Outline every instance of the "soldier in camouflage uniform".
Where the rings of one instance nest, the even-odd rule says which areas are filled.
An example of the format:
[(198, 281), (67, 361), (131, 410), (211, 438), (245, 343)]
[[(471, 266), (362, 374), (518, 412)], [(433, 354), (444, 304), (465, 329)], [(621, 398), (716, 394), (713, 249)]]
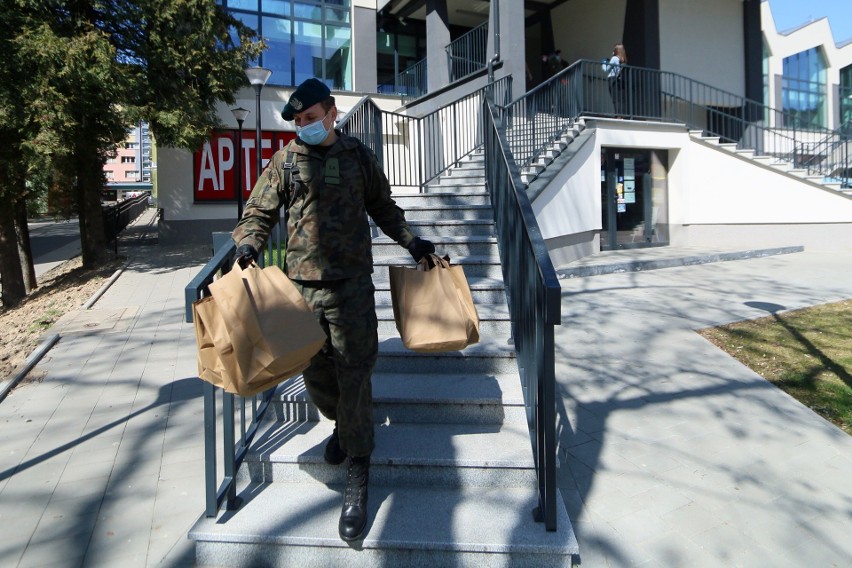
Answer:
[(330, 464), (340, 464), (348, 458), (348, 475), (339, 527), (340, 537), (347, 541), (358, 540), (366, 527), (369, 457), (374, 447), (371, 378), (378, 351), (377, 324), (372, 276), (371, 235), (368, 214), (385, 233), (410, 251), (415, 260), (435, 251), (432, 243), (413, 234), (401, 210), (392, 199), (389, 183), (371, 151), (358, 140), (333, 130), (338, 111), (327, 87), (318, 79), (309, 79), (296, 89), (282, 113), (283, 119), (295, 121), (298, 137), (274, 155), (256, 183), (241, 218), (232, 235), (241, 263), (257, 257), (284, 206), (287, 214), (287, 236), (286, 271), (316, 315), (329, 339), (304, 372), (304, 382), (314, 404), (324, 416), (335, 421), (335, 428), (326, 445), (324, 457)]

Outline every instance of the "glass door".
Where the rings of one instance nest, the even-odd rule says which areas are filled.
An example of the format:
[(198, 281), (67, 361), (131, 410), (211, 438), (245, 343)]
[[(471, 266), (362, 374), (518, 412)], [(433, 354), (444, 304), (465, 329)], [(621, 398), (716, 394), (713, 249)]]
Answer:
[(668, 245), (666, 199), (665, 152), (639, 149), (602, 148), (601, 159), (601, 187), (602, 223), (601, 250)]

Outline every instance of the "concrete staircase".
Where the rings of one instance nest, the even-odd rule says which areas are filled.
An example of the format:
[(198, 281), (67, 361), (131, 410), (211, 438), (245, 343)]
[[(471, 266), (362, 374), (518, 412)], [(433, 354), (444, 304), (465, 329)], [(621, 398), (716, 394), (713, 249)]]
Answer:
[(300, 377), (286, 382), (276, 390), (274, 412), (263, 424), (239, 474), (241, 507), (210, 519), (202, 517), (191, 531), (199, 565), (333, 567), (418, 566), (529, 566), (568, 567), (579, 548), (560, 495), (557, 532), (548, 532), (532, 518), (538, 503), (537, 483), (523, 397), (514, 351), (491, 209), (484, 181), (484, 159), (474, 154), (430, 185), (427, 193), (394, 196), (416, 232), (434, 242), (438, 252), (464, 267), (481, 320), (481, 342), (458, 353), (418, 354), (403, 348), (393, 321), (387, 266), (414, 264), (406, 251), (376, 231), (373, 245), (380, 351), (373, 379), (376, 437), (370, 476), (370, 519), (365, 539), (352, 547), (339, 539), (337, 529), (346, 467), (326, 465), (321, 454), (334, 425), (320, 416), (309, 400)]
[[(534, 162), (522, 168), (520, 172), (523, 183), (528, 186), (537, 179), (539, 175), (575, 141), (578, 139), (586, 127), (584, 118), (580, 118), (567, 124), (565, 129), (560, 136), (543, 151)], [(546, 124), (549, 117), (537, 118), (537, 122)]]
[(756, 155), (752, 149), (740, 149), (736, 143), (723, 143), (718, 136), (707, 136), (703, 130), (689, 130), (690, 137), (694, 140), (707, 145), (736, 155), (760, 165), (771, 167), (785, 174), (822, 187), (833, 190), (846, 195), (852, 196), (852, 188), (843, 188), (839, 182), (827, 181), (824, 175), (810, 175), (806, 169), (796, 168), (791, 162), (770, 156)]

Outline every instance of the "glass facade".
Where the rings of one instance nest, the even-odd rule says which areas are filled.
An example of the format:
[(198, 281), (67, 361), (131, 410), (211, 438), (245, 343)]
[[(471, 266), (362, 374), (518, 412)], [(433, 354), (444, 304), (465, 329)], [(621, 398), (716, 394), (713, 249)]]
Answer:
[(839, 106), (840, 112), (840, 127), (847, 133), (852, 132), (852, 64), (840, 70), (840, 85), (839, 94), (840, 102)]
[(826, 66), (822, 54), (818, 48), (813, 48), (783, 59), (782, 91), (784, 118), (784, 126), (795, 128), (823, 127), (827, 126), (826, 113)]
[(352, 90), (350, 0), (219, 0), (232, 15), (256, 31), (267, 40), (268, 48), (261, 55), (258, 64), (273, 71), (268, 84), (280, 86), (295, 86), (311, 77), (320, 78), (333, 90)]

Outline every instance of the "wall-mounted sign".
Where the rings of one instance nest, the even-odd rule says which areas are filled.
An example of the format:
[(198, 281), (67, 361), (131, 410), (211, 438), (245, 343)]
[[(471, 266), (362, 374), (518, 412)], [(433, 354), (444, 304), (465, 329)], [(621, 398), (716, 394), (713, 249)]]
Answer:
[[(197, 151), (193, 155), (193, 195), (196, 202), (234, 201), (236, 184), (238, 179), (236, 169), (238, 165), (237, 155), (238, 131), (218, 131)], [(247, 199), (258, 176), (256, 161), (256, 143), (254, 131), (243, 130), (241, 153), (243, 199)], [(262, 132), (261, 143), (261, 153), (263, 168), (274, 153), (282, 148), (296, 136), (294, 132), (270, 132)]]

